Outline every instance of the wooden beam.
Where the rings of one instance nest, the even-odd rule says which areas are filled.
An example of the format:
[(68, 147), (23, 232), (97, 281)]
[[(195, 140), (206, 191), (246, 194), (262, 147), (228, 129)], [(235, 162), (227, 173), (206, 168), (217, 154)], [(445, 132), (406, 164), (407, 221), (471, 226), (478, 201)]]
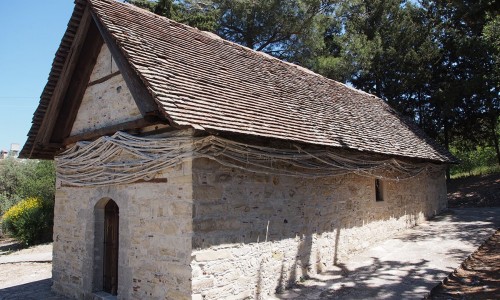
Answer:
[(98, 84), (102, 83), (120, 74), (120, 71), (116, 71), (116, 72), (109, 74), (101, 78), (94, 81), (88, 83), (87, 87), (89, 87)]
[(91, 22), (79, 57), (77, 59), (76, 69), (72, 76), (70, 83), (59, 113), (55, 125), (50, 142), (57, 143), (61, 142), (70, 135), (73, 124), (75, 120), (89, 81), (100, 51), (104, 42), (94, 22)]
[(91, 14), (96, 24), (118, 67), (142, 115), (145, 117), (153, 115), (161, 116), (159, 109), (157, 104), (135, 70), (131, 66), (121, 49), (118, 46), (115, 40), (96, 15), (92, 12)]
[[(150, 180), (139, 179), (135, 181), (134, 181), (130, 184), (143, 183), (168, 183), (168, 178), (154, 178)], [(62, 182), (61, 186), (66, 187), (71, 187), (74, 185), (63, 183)]]
[(97, 138), (101, 136), (114, 134), (118, 131), (121, 131), (137, 129), (152, 125), (163, 124), (162, 122), (154, 122), (152, 123), (144, 119), (140, 119), (118, 124), (105, 127), (89, 132), (87, 132), (71, 136), (65, 139), (62, 144), (65, 146), (77, 142), (77, 141), (90, 140)]
[(51, 98), (37, 137), (36, 143), (40, 143), (42, 144), (49, 143), (55, 123), (63, 102), (63, 99), (68, 89), (68, 86), (73, 73), (74, 73), (79, 55), (80, 55), (87, 32), (92, 20), (89, 7), (87, 6), (83, 14), (76, 34), (66, 59), (58, 81)]

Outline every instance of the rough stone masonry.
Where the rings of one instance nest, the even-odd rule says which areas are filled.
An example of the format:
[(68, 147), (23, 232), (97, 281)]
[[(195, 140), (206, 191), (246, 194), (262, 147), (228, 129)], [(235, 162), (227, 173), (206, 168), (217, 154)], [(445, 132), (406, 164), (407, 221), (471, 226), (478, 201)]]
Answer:
[(375, 201), (374, 178), (351, 175), (317, 179), (309, 179), (259, 174), (228, 168), (207, 159), (196, 159), (165, 171), (158, 177), (159, 181), (101, 187), (79, 187), (57, 186), (54, 237), (54, 290), (78, 299), (92, 299), (94, 292), (99, 290), (99, 268), (103, 268), (98, 245), (99, 208), (111, 198), (120, 208), (118, 297), (122, 299), (261, 299), (285, 288), (291, 284), (330, 266), (351, 254), (392, 235), (399, 230), (410, 227), (445, 208), (444, 173), (433, 177), (425, 173), (405, 181), (384, 181), (383, 201)]

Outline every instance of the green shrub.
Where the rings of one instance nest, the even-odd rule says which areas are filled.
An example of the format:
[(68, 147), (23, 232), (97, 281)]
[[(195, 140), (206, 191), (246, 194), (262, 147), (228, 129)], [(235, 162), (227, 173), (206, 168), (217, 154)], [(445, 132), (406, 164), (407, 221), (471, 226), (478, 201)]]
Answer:
[(14, 237), (23, 243), (29, 245), (50, 240), (52, 233), (53, 203), (49, 201), (44, 201), (38, 198), (27, 198), (16, 204), (6, 211), (2, 218), (3, 220), (2, 225), (4, 230), (10, 233)]
[(10, 196), (5, 195), (7, 194), (0, 193), (0, 216), (17, 203), (22, 199), (16, 195)]
[(499, 167), (495, 151), (493, 147), (476, 146), (472, 149), (462, 150), (455, 148), (450, 148), (452, 154), (460, 160), (460, 164), (451, 166), (451, 177), (455, 178), (467, 176), (487, 174), (490, 173), (494, 173), (498, 171)]

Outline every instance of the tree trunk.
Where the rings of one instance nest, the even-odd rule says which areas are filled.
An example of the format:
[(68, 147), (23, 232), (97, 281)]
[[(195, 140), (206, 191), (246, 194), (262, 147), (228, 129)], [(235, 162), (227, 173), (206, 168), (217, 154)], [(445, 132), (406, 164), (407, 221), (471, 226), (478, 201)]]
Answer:
[(244, 38), (245, 42), (245, 46), (249, 48), (254, 49), (255, 43), (255, 32), (254, 34), (255, 28), (255, 23), (256, 13), (255, 8), (253, 8), (246, 25), (246, 32)]
[[(448, 120), (445, 120), (444, 125), (444, 137), (445, 147), (449, 152), (449, 139), (448, 124)], [(446, 170), (446, 179), (449, 180), (451, 179), (450, 169), (449, 165)]]
[(497, 159), (498, 164), (500, 165), (500, 151), (499, 142), (499, 138), (496, 132), (496, 123), (494, 122), (492, 122), (492, 133), (493, 143), (495, 148)]

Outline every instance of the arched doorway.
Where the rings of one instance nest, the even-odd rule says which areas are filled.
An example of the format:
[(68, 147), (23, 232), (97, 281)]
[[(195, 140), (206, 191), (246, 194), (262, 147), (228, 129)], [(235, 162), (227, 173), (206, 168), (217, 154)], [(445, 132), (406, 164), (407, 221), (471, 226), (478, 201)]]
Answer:
[(117, 294), (118, 280), (118, 253), (119, 209), (117, 205), (113, 200), (109, 200), (106, 204), (104, 210), (104, 243), (103, 248), (104, 252), (103, 267), (103, 291), (115, 295)]

